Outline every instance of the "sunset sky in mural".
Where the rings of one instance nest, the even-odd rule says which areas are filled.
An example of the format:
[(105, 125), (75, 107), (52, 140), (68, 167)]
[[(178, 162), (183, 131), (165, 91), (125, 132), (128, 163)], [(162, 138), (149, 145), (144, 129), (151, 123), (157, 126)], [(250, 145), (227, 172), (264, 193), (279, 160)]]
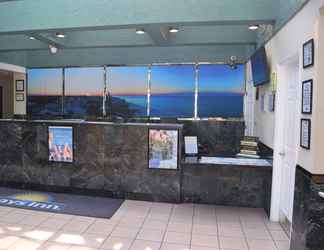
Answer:
[[(193, 93), (195, 85), (195, 69), (193, 65), (184, 65), (180, 66), (152, 66), (151, 94), (168, 94)], [(206, 93), (220, 92), (229, 93), (243, 93), (244, 81), (244, 67), (240, 64), (237, 69), (233, 70), (227, 65), (199, 65), (199, 93)], [(125, 96), (146, 95), (147, 91), (148, 81), (147, 77), (148, 67), (109, 67), (107, 70), (107, 78), (108, 90), (114, 95)], [(100, 67), (96, 68), (65, 68), (65, 96), (97, 96), (102, 95), (104, 86), (104, 79), (103, 68)], [(28, 95), (34, 95), (53, 96), (62, 95), (62, 69), (32, 69), (28, 71)]]

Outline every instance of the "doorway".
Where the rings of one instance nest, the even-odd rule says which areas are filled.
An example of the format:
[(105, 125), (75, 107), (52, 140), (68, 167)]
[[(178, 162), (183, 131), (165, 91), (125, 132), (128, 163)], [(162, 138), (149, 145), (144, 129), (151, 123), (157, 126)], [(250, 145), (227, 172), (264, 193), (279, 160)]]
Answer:
[(300, 78), (299, 75), (299, 56), (295, 56), (280, 65), (280, 71), (279, 71), (282, 89), (278, 104), (280, 107), (281, 119), (277, 122), (281, 123), (280, 128), (282, 131), (280, 141), (281, 146), (279, 152), (281, 172), (280, 195), (280, 218), (281, 222), (288, 222), (288, 225), (291, 225), (292, 220), (294, 193), (295, 175), (297, 160), (297, 149), (299, 130), (298, 113), (299, 109), (298, 94)]

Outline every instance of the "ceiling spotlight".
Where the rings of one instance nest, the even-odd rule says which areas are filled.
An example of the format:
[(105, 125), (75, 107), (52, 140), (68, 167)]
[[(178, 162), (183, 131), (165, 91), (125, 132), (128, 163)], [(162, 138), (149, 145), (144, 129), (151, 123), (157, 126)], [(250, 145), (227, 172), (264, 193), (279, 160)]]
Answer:
[(53, 45), (49, 45), (50, 52), (53, 54), (56, 54), (58, 52), (58, 48)]
[(248, 27), (250, 28), (248, 29), (253, 30), (257, 30), (259, 27), (259, 25), (252, 25)]
[(145, 33), (144, 29), (136, 29), (136, 34), (145, 34)]
[(236, 56), (232, 56), (231, 55), (230, 60), (229, 64), (228, 64), (230, 68), (234, 70), (237, 69), (237, 57)]
[(35, 37), (31, 36), (29, 36), (30, 41), (31, 40), (35, 40)]
[(170, 28), (169, 29), (170, 34), (171, 33), (175, 33), (179, 32), (179, 29), (177, 28), (172, 27)]
[(61, 32), (58, 32), (54, 35), (56, 35), (56, 37), (60, 38), (64, 38), (65, 36), (65, 34)]

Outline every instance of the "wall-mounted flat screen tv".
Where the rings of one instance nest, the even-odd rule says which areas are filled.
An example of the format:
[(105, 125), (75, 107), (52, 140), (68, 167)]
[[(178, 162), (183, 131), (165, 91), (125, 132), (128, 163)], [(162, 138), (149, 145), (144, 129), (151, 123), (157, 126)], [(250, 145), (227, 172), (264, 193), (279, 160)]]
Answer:
[(268, 65), (267, 60), (266, 52), (264, 47), (261, 47), (261, 48), (257, 50), (253, 56), (251, 58), (252, 73), (254, 86), (259, 86), (270, 82), (270, 74)]

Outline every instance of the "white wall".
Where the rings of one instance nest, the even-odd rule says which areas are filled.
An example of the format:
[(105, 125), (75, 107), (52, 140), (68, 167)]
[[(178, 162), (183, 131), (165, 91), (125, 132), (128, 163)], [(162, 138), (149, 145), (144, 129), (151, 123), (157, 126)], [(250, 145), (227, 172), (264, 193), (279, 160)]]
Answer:
[[(17, 115), (26, 115), (26, 103), (27, 99), (26, 92), (26, 74), (24, 73), (20, 73), (14, 72), (13, 79), (14, 89), (13, 87), (14, 105), (14, 114)], [(16, 80), (24, 80), (24, 92), (19, 92), (22, 93), (24, 96), (24, 101), (16, 101), (16, 93), (15, 84)]]
[[(312, 133), (311, 150), (306, 150), (299, 147), (299, 137), (298, 140), (298, 164), (312, 173), (324, 174), (324, 164), (321, 169), (314, 165), (315, 157), (314, 153), (319, 142), (316, 138), (316, 133), (315, 126), (322, 126), (324, 129), (324, 124), (323, 114), (319, 116), (319, 100), (324, 98), (324, 94), (315, 92), (320, 84), (317, 72), (320, 72), (319, 59), (319, 36), (318, 29), (319, 31), (320, 7), (324, 6), (324, 0), (311, 0), (308, 4), (275, 35), (266, 45), (266, 49), (269, 61), (271, 72), (276, 72), (278, 75), (278, 88), (282, 87), (286, 84), (280, 75), (281, 65), (286, 61), (297, 56), (299, 57), (300, 71), (300, 79), (298, 83), (299, 97), (298, 103), (301, 104), (301, 87), (302, 81), (312, 78), (314, 82), (314, 86), (313, 115), (302, 115), (299, 107), (298, 112), (298, 121), (303, 117), (312, 119)], [(255, 135), (260, 137), (261, 142), (272, 148), (279, 147), (279, 144), (274, 141), (281, 141), (278, 124), (280, 117), (278, 113), (278, 108), (281, 104), (276, 102), (276, 113), (264, 112), (260, 112), (260, 104), (256, 101), (255, 110)], [(302, 44), (313, 38), (315, 41), (315, 66), (307, 69), (302, 69)], [(260, 88), (260, 98), (262, 94), (270, 95), (271, 91), (270, 83)], [(322, 124), (318, 125), (321, 119), (323, 120)], [(323, 98), (319, 98), (319, 95), (323, 96)], [(267, 99), (265, 105), (267, 108)], [(299, 130), (299, 124), (296, 124)], [(320, 133), (318, 129), (318, 134)]]
[[(25, 115), (26, 113), (26, 68), (19, 66), (0, 62), (0, 70), (3, 70), (9, 72), (13, 75), (12, 80), (13, 81), (6, 83), (10, 85), (10, 91), (12, 91), (12, 96), (10, 93), (10, 101), (13, 102), (13, 113), (16, 115)], [(24, 95), (24, 101), (16, 101), (16, 93), (15, 84), (16, 80), (24, 80), (24, 92), (22, 92)]]

